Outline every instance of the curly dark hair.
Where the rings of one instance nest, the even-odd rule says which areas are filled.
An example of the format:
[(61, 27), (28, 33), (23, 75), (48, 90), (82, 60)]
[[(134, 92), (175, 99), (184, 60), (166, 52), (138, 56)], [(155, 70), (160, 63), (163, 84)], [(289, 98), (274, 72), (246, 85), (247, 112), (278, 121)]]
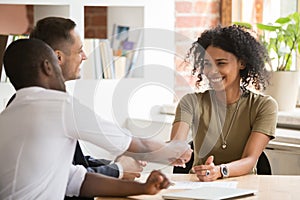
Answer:
[(246, 93), (248, 85), (252, 84), (256, 90), (264, 90), (268, 84), (270, 75), (268, 71), (265, 66), (266, 63), (270, 63), (270, 59), (267, 51), (264, 45), (261, 43), (243, 27), (235, 25), (224, 27), (218, 26), (212, 29), (207, 30), (203, 32), (196, 42), (194, 42), (188, 52), (186, 59), (192, 60), (193, 66), (192, 75), (198, 73), (197, 77), (199, 78), (196, 83), (196, 86), (199, 87), (203, 78), (204, 60), (205, 50), (210, 46), (221, 48), (223, 50), (231, 53), (237, 57), (237, 59), (241, 61), (246, 69), (240, 70), (241, 84), (241, 89)]

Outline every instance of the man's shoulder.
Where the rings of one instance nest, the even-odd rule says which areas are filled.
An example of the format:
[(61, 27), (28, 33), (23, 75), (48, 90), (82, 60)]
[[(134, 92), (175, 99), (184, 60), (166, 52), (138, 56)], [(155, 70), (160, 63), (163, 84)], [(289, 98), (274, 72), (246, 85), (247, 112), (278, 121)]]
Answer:
[(34, 96), (36, 99), (45, 100), (43, 99), (48, 100), (70, 100), (72, 99), (71, 95), (70, 95), (67, 93), (62, 91), (47, 89), (45, 90), (43, 90), (35, 94)]
[[(48, 101), (70, 101), (71, 103), (72, 98), (69, 94), (63, 91), (62, 91), (47, 89), (40, 87), (27, 87), (29, 88), (24, 88), (17, 91), (10, 101), (14, 104), (28, 104), (29, 102)], [(14, 97), (15, 95), (15, 99)]]

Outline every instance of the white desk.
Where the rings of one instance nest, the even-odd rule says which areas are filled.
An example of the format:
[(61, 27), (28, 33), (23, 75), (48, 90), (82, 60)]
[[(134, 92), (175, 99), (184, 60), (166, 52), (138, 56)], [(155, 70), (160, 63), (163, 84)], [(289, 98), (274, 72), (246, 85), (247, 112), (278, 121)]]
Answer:
[[(270, 161), (272, 170), (272, 174), (277, 175), (300, 175), (300, 129), (299, 130), (283, 128), (276, 128), (276, 138), (269, 143), (265, 151)], [(148, 137), (151, 134), (160, 139), (165, 141), (169, 140), (169, 136), (171, 132), (172, 123), (175, 115), (157, 114), (154, 120), (144, 119), (131, 119), (126, 121), (126, 127), (130, 130), (135, 134), (146, 134)], [(295, 109), (295, 111), (287, 112), (279, 112), (278, 120), (279, 124), (297, 126), (300, 128), (300, 108)], [(172, 107), (168, 107), (167, 110), (168, 113), (172, 113), (176, 110)], [(140, 127), (145, 127), (142, 132)]]
[[(247, 175), (238, 177), (219, 180), (216, 181), (237, 181), (238, 183), (237, 188), (254, 189), (258, 191), (256, 195), (242, 198), (245, 199), (258, 199), (265, 200), (270, 199), (274, 200), (276, 199), (281, 200), (285, 199), (286, 200), (290, 200), (299, 199), (300, 193), (299, 187), (300, 183), (300, 176), (285, 176), (273, 175), (269, 176), (259, 175)], [(132, 196), (124, 198), (120, 198), (100, 197), (96, 198), (96, 200), (123, 200), (127, 199), (148, 200), (160, 200), (164, 199), (160, 196), (164, 193), (171, 192), (175, 190), (163, 190), (156, 195), (148, 195)], [(170, 176), (171, 180), (178, 181), (198, 181), (197, 176), (190, 174), (174, 174)]]

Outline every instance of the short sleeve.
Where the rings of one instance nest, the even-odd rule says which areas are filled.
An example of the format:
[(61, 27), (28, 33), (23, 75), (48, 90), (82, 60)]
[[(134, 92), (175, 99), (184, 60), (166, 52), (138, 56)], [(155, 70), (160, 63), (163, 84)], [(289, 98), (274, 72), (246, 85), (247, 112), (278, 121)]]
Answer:
[(276, 126), (277, 122), (278, 108), (277, 102), (270, 96), (264, 96), (263, 99), (257, 108), (257, 113), (254, 124), (253, 125), (252, 131), (260, 132), (265, 134), (271, 137), (271, 139), (274, 139), (275, 135)]
[(87, 171), (82, 165), (71, 165), (69, 173), (68, 185), (67, 186), (66, 192), (66, 196), (71, 196), (69, 197), (75, 196), (79, 196), (80, 194), (80, 192), (81, 186), (85, 178)]
[(197, 109), (196, 104), (197, 106), (197, 96), (194, 94), (188, 94), (184, 96), (183, 96), (178, 105), (176, 109), (176, 113), (175, 118), (173, 123), (178, 122), (186, 122), (191, 128), (193, 121), (193, 116), (195, 112), (195, 109)]

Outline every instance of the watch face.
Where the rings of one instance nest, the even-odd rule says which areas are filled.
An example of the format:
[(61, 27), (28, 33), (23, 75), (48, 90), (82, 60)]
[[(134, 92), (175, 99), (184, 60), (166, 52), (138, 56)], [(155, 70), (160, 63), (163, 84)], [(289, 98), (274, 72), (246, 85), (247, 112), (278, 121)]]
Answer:
[(222, 172), (223, 170), (223, 174), (225, 177), (228, 173), (227, 167), (223, 167)]
[(221, 165), (221, 173), (223, 177), (228, 177), (229, 176), (229, 172), (227, 166), (225, 165)]

